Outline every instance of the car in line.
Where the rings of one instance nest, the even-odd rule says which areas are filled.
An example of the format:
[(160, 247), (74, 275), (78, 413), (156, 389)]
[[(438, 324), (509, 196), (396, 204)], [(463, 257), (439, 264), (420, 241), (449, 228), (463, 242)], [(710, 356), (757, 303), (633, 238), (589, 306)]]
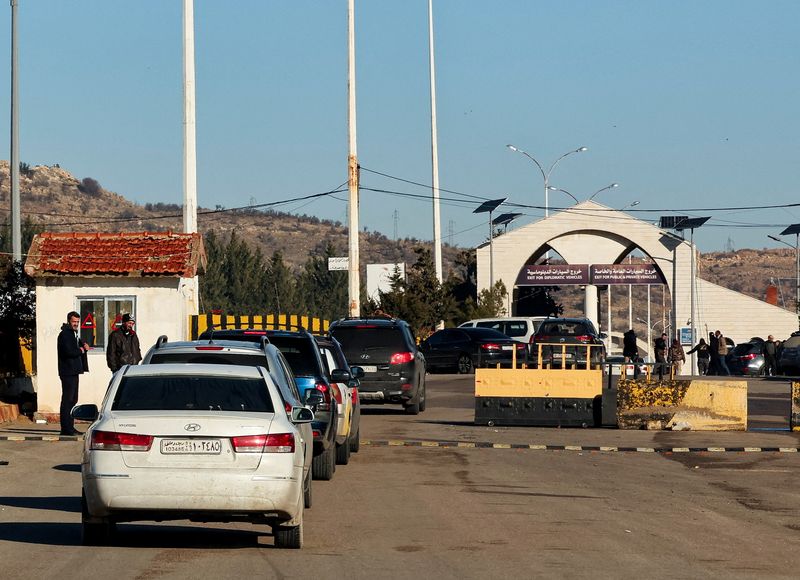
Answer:
[(460, 328), (472, 327), (489, 328), (496, 330), (514, 339), (528, 344), (539, 327), (548, 317), (544, 316), (524, 317), (519, 316), (515, 317), (506, 317), (484, 318), (475, 319), (467, 321), (459, 325)]
[(308, 467), (304, 457), (297, 425), (313, 421), (313, 412), (305, 407), (294, 407), (289, 417), (283, 410), (281, 394), (265, 368), (211, 364), (150, 364), (124, 367), (113, 376), (102, 405), (87, 404), (76, 406), (71, 413), (76, 419), (94, 421), (85, 434), (81, 465), (81, 516), (82, 542), (91, 545), (113, 543), (118, 522), (184, 520), (203, 522), (243, 521), (271, 526), (276, 547), (301, 548), (303, 543), (304, 488)]
[[(360, 450), (360, 428), (361, 406), (358, 390), (359, 378), (363, 377), (363, 370), (359, 367), (349, 367), (339, 343), (334, 338), (325, 336), (315, 336), (322, 358), (328, 378), (336, 384), (336, 390), (338, 407), (336, 454), (337, 464), (344, 465), (349, 464), (350, 454)], [(335, 382), (334, 377), (341, 379), (346, 378), (340, 373), (334, 372), (343, 370), (350, 374), (351, 379), (347, 381), (343, 380)]]
[[(588, 367), (599, 369), (605, 359), (605, 345), (603, 341), (606, 337), (605, 333), (598, 332), (592, 321), (586, 318), (564, 318), (550, 318), (543, 322), (534, 336), (531, 343), (531, 361), (541, 368), (548, 365), (552, 368), (587, 368), (587, 351), (588, 353)], [(539, 360), (539, 351), (541, 347), (541, 360)]]
[[(140, 364), (220, 364), (264, 367), (269, 373), (279, 390), (285, 411), (289, 416), (295, 407), (307, 406), (313, 411), (321, 400), (317, 391), (307, 391), (311, 401), (305, 400), (299, 391), (293, 374), (281, 352), (265, 338), (259, 343), (235, 341), (220, 341), (206, 340), (169, 342), (167, 335), (162, 335), (146, 353)], [(313, 432), (309, 422), (298, 425), (301, 434), (300, 443), (303, 447), (307, 460), (310, 466), (313, 458)], [(304, 500), (306, 509), (312, 507), (312, 474), (310, 470), (307, 479), (304, 483)]]
[(439, 330), (421, 342), (420, 348), (425, 356), (428, 372), (440, 370), (454, 370), (460, 374), (473, 373), (475, 368), (499, 366), (510, 367), (515, 360), (517, 368), (527, 362), (527, 343), (517, 341), (494, 329), (481, 327), (459, 327)]
[[(298, 389), (308, 402), (311, 396), (318, 397), (312, 429), (314, 438), (313, 479), (326, 481), (332, 479), (336, 466), (337, 415), (338, 411), (337, 397), (335, 393), (337, 379), (333, 381), (329, 380), (316, 342), (312, 334), (303, 328), (299, 327), (292, 330), (268, 330), (247, 328), (241, 329), (220, 329), (210, 328), (200, 334), (199, 340), (224, 340), (261, 343), (265, 338), (279, 349), (288, 363), (295, 377)], [(350, 380), (350, 376), (342, 372), (342, 381)]]
[(426, 363), (424, 355), (418, 348), (411, 328), (405, 320), (383, 317), (360, 317), (340, 319), (330, 324), (328, 333), (340, 343), (346, 359), (351, 366), (361, 366), (365, 376), (360, 380), (359, 395), (362, 404), (400, 404), (408, 415), (416, 415), (426, 410)]

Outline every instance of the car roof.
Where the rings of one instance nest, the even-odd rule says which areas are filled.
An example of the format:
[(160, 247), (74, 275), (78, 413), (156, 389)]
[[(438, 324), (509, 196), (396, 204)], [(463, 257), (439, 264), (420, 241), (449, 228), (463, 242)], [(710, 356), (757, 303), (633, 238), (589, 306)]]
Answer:
[(367, 317), (360, 317), (358, 318), (343, 318), (331, 323), (330, 327), (339, 326), (354, 326), (366, 324), (372, 326), (380, 326), (389, 327), (408, 323), (401, 319), (378, 317), (373, 318)]
[(515, 316), (511, 317), (496, 317), (478, 318), (467, 320), (464, 324), (471, 322), (485, 322), (500, 321), (541, 320), (546, 320), (551, 317), (543, 316)]
[(260, 343), (253, 341), (223, 340), (198, 339), (193, 341), (185, 341), (163, 342), (155, 347), (156, 352), (169, 349), (194, 349), (199, 346), (214, 346), (257, 352), (263, 352)]
[(129, 366), (123, 375), (128, 376), (146, 376), (195, 375), (236, 376), (244, 378), (258, 378), (262, 377), (259, 367), (242, 366), (234, 365), (210, 364), (176, 363), (174, 364), (134, 365)]

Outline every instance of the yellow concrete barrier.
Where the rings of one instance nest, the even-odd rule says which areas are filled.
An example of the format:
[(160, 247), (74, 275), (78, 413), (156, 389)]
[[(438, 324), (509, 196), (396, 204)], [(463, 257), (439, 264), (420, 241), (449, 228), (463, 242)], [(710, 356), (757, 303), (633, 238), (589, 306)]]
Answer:
[(478, 368), (475, 375), (475, 424), (491, 425), (562, 426), (581, 426), (600, 425), (603, 370), (548, 369), (516, 369)]
[(619, 428), (624, 429), (742, 431), (747, 429), (747, 382), (726, 380), (676, 380), (653, 383), (641, 381), (621, 379), (617, 386), (617, 419)]
[(800, 382), (793, 381), (791, 387), (791, 405), (790, 424), (792, 431), (800, 431)]

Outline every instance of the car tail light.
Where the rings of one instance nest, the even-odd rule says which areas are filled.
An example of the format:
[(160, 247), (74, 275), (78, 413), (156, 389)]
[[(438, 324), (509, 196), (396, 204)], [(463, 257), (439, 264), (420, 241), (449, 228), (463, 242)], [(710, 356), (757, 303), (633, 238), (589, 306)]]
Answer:
[(742, 360), (751, 360), (755, 359), (757, 355), (755, 353), (752, 353), (738, 357)]
[(351, 391), (351, 396), (352, 404), (355, 405), (359, 402), (359, 398), (357, 388), (352, 388)]
[(330, 410), (331, 400), (331, 390), (328, 385), (322, 382), (315, 383), (315, 389), (320, 392), (323, 396), (323, 402), (317, 406), (318, 410), (326, 411)]
[(331, 385), (331, 389), (333, 393), (333, 395), (338, 404), (342, 404), (343, 400), (342, 399), (342, 394), (341, 390), (338, 386), (338, 385), (334, 383), (334, 384)]
[(246, 335), (254, 335), (265, 336), (267, 333), (264, 331), (254, 331), (250, 330), (252, 331), (244, 331), (243, 334)]
[(495, 343), (484, 343), (486, 344), (481, 344), (481, 349), (486, 350), (492, 351), (501, 349), (500, 345)]
[(402, 352), (398, 353), (395, 353), (391, 355), (389, 363), (392, 364), (402, 364), (410, 362), (414, 360), (414, 353), (410, 352)]
[(234, 451), (238, 453), (293, 453), (295, 449), (295, 442), (294, 435), (290, 433), (283, 433), (279, 434), (238, 436), (231, 439)]
[(412, 389), (413, 387), (414, 386), (410, 383), (405, 383), (401, 385), (401, 391), (407, 391)]
[(584, 343), (586, 343), (591, 342), (592, 338), (590, 335), (579, 335), (574, 338), (579, 342)]
[(295, 449), (295, 439), (293, 433), (282, 433), (280, 434), (271, 434), (267, 436), (264, 448), (264, 453), (294, 453)]
[(548, 342), (551, 340), (551, 336), (547, 335), (535, 335), (530, 338), (531, 343), (536, 342)]
[(90, 449), (95, 450), (139, 451), (149, 451), (151, 447), (154, 437), (149, 435), (143, 435), (102, 431), (93, 431), (91, 436)]
[(196, 346), (195, 349), (199, 351), (219, 351), (223, 350), (223, 346)]
[(290, 417), (292, 409), (292, 405), (288, 402), (285, 401), (284, 404), (285, 411)]
[(319, 430), (313, 430), (312, 433), (313, 437), (322, 437), (322, 432)]

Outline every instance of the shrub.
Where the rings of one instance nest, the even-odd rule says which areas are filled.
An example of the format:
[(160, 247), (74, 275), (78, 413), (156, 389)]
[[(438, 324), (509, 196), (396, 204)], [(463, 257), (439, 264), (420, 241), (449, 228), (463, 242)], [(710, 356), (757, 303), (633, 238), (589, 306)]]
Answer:
[(90, 177), (83, 178), (78, 186), (79, 191), (88, 195), (92, 197), (99, 197), (103, 191), (101, 186), (98, 181)]

